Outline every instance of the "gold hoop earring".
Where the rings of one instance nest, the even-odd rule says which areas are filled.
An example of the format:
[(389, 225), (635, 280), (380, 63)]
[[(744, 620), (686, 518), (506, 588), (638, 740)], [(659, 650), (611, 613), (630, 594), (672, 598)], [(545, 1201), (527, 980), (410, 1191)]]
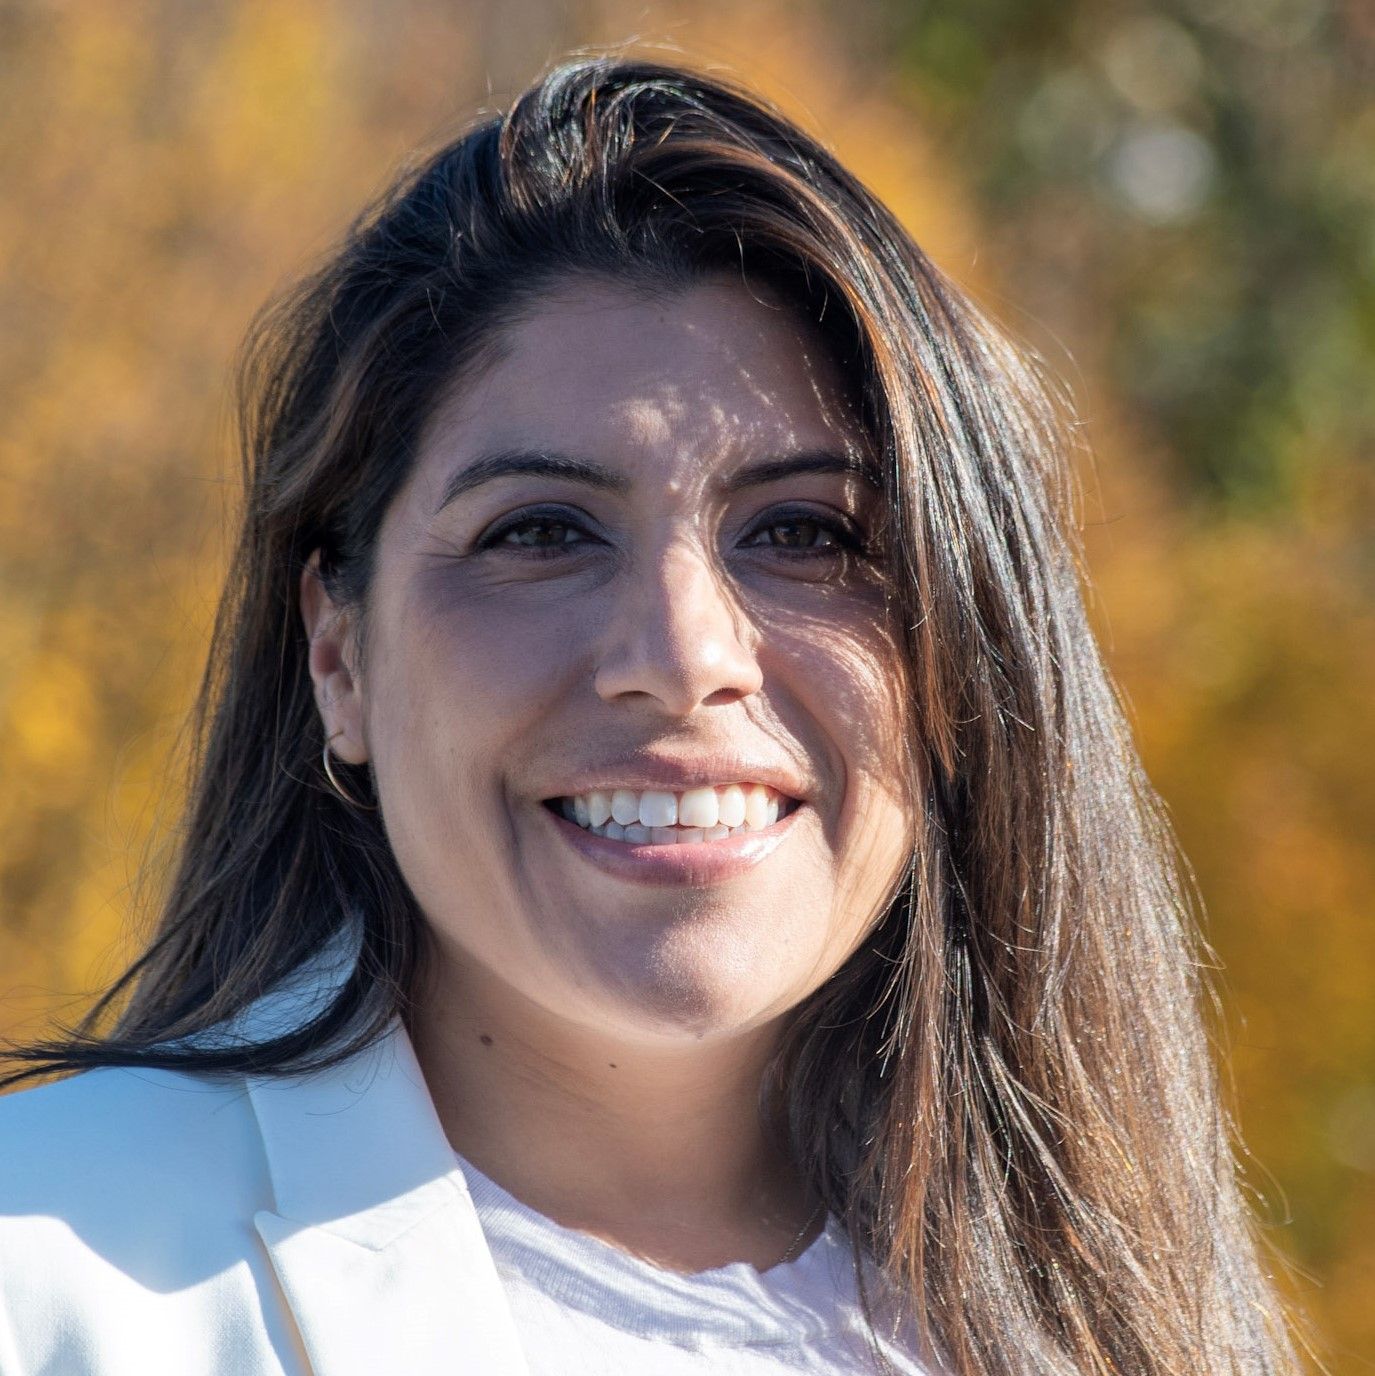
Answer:
[(326, 740), (322, 760), (324, 772), (330, 784), (338, 796), (350, 806), (357, 810), (376, 811), (379, 807), (375, 804), (364, 803), (353, 796), (341, 785), (332, 768), (331, 761), (330, 741)]

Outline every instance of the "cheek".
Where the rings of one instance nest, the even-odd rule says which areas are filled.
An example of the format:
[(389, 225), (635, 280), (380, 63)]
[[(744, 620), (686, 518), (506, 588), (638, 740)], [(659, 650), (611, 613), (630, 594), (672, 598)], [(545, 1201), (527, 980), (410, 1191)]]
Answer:
[[(499, 598), (460, 594), (457, 589), (412, 584), (409, 596), (375, 618), (365, 695), (369, 746), (387, 834), (401, 872), (423, 911), (442, 928), (475, 934), (477, 918), (514, 902), (512, 882), (521, 870), (511, 804), (511, 784), (545, 721), (564, 696), (574, 643), (566, 611), (560, 626), (532, 625), (529, 616), (514, 617)], [(510, 956), (499, 943), (488, 955), (497, 962)]]
[(516, 615), (501, 598), (462, 594), (439, 579), (419, 584), (376, 639), (367, 696), (369, 745), (380, 780), (394, 778), (398, 803), (404, 807), (423, 789), (429, 806), (447, 796), (472, 801), (488, 796), (519, 763), (518, 757), (533, 724), (544, 718), (566, 695), (578, 638), (567, 608), (544, 616)]
[(814, 621), (794, 620), (774, 628), (770, 638), (778, 674), (793, 686), (788, 696), (797, 703), (797, 721), (785, 724), (799, 735), (809, 730), (820, 739), (806, 742), (832, 759), (835, 796), (819, 810), (827, 846), (834, 860), (835, 912), (849, 914), (856, 925), (864, 927), (881, 913), (905, 867), (915, 837), (914, 790), (908, 776), (910, 713), (908, 694), (909, 677), (878, 609), (864, 608)]
[[(844, 776), (844, 795), (847, 805), (861, 794), (877, 792), (903, 800), (909, 726), (909, 676), (885, 623), (882, 608), (865, 600), (837, 598), (819, 614), (774, 617), (761, 626), (777, 674), (825, 738), (826, 746)], [(838, 821), (845, 809), (834, 810)]]

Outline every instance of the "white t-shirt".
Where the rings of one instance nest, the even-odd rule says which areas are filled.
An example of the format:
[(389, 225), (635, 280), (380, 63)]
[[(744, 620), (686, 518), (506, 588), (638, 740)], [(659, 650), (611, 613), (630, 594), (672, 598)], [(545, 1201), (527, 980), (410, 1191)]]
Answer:
[[(531, 1210), (459, 1156), (533, 1376), (778, 1376), (791, 1372), (851, 1376), (883, 1371), (871, 1354), (858, 1298), (851, 1252), (843, 1227), (832, 1217), (821, 1235), (796, 1259), (763, 1272), (742, 1261), (687, 1276), (663, 1269)], [(935, 1369), (916, 1360), (909, 1336), (895, 1339), (881, 1330), (880, 1347), (899, 1376), (929, 1376)], [(881, 1295), (879, 1272), (873, 1268), (872, 1294)]]

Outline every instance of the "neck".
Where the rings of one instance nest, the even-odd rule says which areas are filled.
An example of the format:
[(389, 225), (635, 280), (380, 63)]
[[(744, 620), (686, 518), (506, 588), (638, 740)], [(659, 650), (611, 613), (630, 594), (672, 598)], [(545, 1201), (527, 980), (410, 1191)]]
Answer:
[[(632, 1041), (563, 1020), (476, 972), (445, 970), (418, 1001), (410, 1019), (411, 1036), (440, 1120), (454, 1149), (516, 1198), (563, 1225), (584, 1231), (672, 1270), (695, 1271), (744, 1260), (763, 1270), (779, 1262), (812, 1212), (814, 1202), (760, 1115), (760, 1086), (780, 1030), (777, 1022), (724, 1040)], [(804, 1246), (820, 1225), (816, 1218), (801, 1241)]]

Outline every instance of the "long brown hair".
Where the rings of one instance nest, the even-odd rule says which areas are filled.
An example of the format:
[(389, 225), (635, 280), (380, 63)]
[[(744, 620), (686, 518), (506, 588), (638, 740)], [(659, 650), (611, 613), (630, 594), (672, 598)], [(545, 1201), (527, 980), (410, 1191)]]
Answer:
[[(951, 1370), (962, 1373), (1271, 1373), (1296, 1364), (1248, 1223), (1200, 1018), (1192, 920), (1172, 841), (1084, 617), (1061, 408), (1037, 371), (928, 260), (892, 215), (815, 141), (744, 91), (716, 78), (643, 62), (584, 58), (555, 68), (500, 117), (481, 123), (412, 170), (356, 224), (331, 262), (258, 321), (241, 376), (247, 503), (200, 700), (191, 796), (180, 856), (153, 941), (75, 1030), (9, 1054), (25, 1066), (5, 1081), (112, 1064), (281, 1075), (335, 1063), (377, 1038), (407, 1002), (426, 965), (426, 926), (398, 871), (376, 813), (348, 808), (326, 786), (295, 588), (313, 550), (334, 598), (365, 610), (377, 532), (440, 390), (483, 356), (502, 324), (562, 276), (590, 273), (663, 287), (726, 271), (769, 286), (816, 322), (859, 400), (887, 485), (890, 606), (911, 674), (911, 778), (920, 779), (916, 844), (905, 879), (862, 949), (797, 1012), (772, 1076), (797, 1166), (893, 1280)], [(273, 1040), (199, 1043), (192, 1036), (231, 1017), (292, 973), (350, 919), (362, 923), (361, 959), (321, 1015)], [(348, 775), (355, 793), (371, 787), (363, 768)]]

